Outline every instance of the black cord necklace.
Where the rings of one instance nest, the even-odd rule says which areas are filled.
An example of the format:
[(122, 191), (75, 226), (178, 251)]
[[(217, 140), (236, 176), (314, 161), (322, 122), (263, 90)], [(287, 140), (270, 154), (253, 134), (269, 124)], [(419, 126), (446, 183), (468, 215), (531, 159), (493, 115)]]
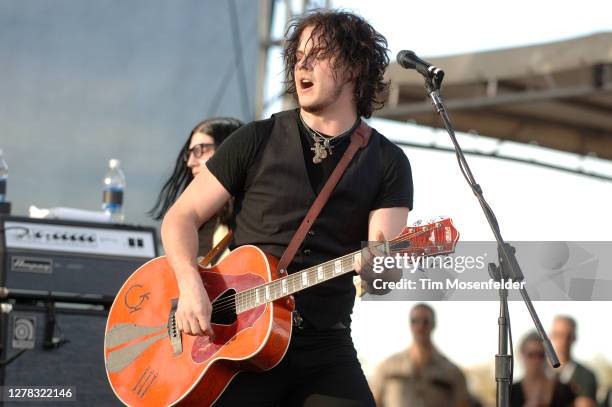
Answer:
[(302, 124), (314, 141), (314, 146), (310, 149), (314, 152), (313, 163), (318, 164), (324, 159), (333, 154), (333, 147), (354, 131), (360, 122), (359, 117), (353, 126), (347, 131), (335, 137), (327, 137), (308, 126), (300, 114), (299, 117)]

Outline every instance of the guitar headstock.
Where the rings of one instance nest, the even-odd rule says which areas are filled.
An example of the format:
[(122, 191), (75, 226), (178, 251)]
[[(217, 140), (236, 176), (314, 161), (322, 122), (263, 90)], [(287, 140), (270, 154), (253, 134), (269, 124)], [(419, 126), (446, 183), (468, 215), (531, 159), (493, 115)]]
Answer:
[(420, 222), (412, 226), (405, 227), (397, 237), (389, 241), (389, 254), (393, 255), (397, 253), (419, 256), (433, 256), (443, 254), (448, 254), (454, 252), (459, 237), (459, 233), (450, 218), (444, 218), (425, 224), (420, 224)]

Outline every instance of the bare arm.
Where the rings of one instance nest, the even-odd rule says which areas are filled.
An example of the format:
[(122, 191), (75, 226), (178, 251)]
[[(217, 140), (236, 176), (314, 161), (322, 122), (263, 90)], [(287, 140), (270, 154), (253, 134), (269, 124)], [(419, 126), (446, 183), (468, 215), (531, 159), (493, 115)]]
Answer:
[(370, 212), (369, 219), (368, 239), (371, 241), (377, 240), (381, 232), (387, 239), (396, 237), (406, 225), (409, 212), (409, 209), (404, 207), (395, 207), (393, 208), (382, 208)]
[(168, 260), (175, 273), (180, 293), (176, 316), (178, 328), (188, 334), (212, 334), (210, 327), (210, 315), (211, 309), (210, 302), (202, 283), (196, 262), (198, 243), (198, 228), (215, 214), (229, 200), (230, 195), (214, 176), (205, 168), (189, 185), (165, 215), (161, 229), (161, 235), (164, 248)]
[(385, 372), (384, 368), (386, 360), (376, 368), (376, 369), (373, 375), (368, 381), (371, 390), (377, 407), (383, 407), (383, 401), (385, 382)]
[[(401, 231), (406, 225), (409, 212), (409, 209), (405, 207), (394, 207), (392, 208), (383, 208), (372, 211), (369, 216), (368, 237), (368, 241), (383, 241), (386, 239), (393, 238), (399, 235)], [(362, 274), (362, 281), (365, 285), (364, 289), (368, 292), (379, 294), (384, 294), (384, 292), (374, 292), (374, 288), (370, 286), (370, 282), (375, 278), (381, 278), (387, 281), (398, 281), (401, 277), (403, 269), (387, 269), (383, 274), (374, 276), (372, 271), (368, 268)], [(359, 264), (356, 268), (357, 273), (361, 273), (362, 266)]]
[(575, 399), (574, 403), (574, 407), (597, 407), (596, 403), (592, 398), (584, 396), (579, 396)]

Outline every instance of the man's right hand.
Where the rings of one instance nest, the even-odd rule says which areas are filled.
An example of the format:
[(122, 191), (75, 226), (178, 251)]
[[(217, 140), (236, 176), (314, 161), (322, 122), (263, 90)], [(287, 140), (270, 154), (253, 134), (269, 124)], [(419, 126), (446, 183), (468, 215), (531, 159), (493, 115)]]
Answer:
[(165, 214), (161, 228), (161, 236), (168, 261), (174, 271), (180, 292), (179, 301), (175, 315), (177, 323), (177, 328), (189, 335), (214, 335), (210, 323), (212, 308), (210, 300), (205, 290), (195, 261), (198, 248), (198, 230), (203, 223), (213, 217), (231, 197), (220, 182), (205, 168), (194, 179)]
[(212, 307), (211, 302), (200, 277), (197, 275), (193, 278), (187, 279), (190, 281), (182, 281), (179, 287), (180, 291), (179, 299), (177, 309), (175, 315), (178, 329), (188, 335), (210, 336), (214, 335), (210, 321), (211, 317)]

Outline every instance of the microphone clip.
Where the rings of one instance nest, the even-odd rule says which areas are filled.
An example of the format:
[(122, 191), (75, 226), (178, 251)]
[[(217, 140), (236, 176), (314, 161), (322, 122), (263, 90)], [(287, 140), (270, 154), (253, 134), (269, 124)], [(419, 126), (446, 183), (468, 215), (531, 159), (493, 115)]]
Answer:
[(397, 57), (397, 61), (399, 65), (406, 69), (414, 69), (424, 77), (425, 81), (425, 87), (428, 94), (432, 99), (434, 105), (437, 111), (441, 112), (444, 108), (440, 95), (440, 91), (444, 74), (443, 70), (419, 58), (413, 51), (407, 50), (403, 50), (398, 53)]
[[(429, 74), (425, 78), (425, 86), (429, 94), (430, 93), (436, 90), (441, 90), (442, 81), (444, 77), (444, 71), (437, 68), (435, 66), (431, 66), (428, 70)], [(436, 68), (435, 69), (430, 68)]]

